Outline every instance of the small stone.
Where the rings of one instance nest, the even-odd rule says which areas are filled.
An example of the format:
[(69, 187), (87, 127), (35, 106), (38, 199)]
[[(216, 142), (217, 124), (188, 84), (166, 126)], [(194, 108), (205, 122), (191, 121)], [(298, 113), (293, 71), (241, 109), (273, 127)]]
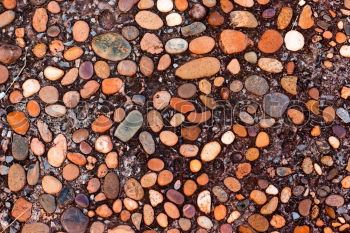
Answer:
[(345, 201), (343, 197), (340, 195), (334, 194), (332, 194), (328, 196), (325, 201), (326, 204), (332, 207), (339, 207), (343, 206)]
[(136, 74), (137, 66), (137, 65), (134, 61), (128, 60), (123, 60), (118, 63), (117, 70), (120, 75), (122, 75), (130, 77)]
[(344, 46), (341, 46), (340, 50), (338, 51), (340, 51), (340, 55), (347, 58), (350, 58), (350, 46), (346, 45), (342, 45)]
[(186, 51), (188, 47), (188, 42), (185, 40), (181, 38), (175, 38), (168, 40), (165, 45), (165, 50), (170, 54), (178, 54), (182, 53)]
[[(150, 11), (144, 10), (143, 11), (139, 11), (135, 16), (135, 20), (137, 24), (141, 27), (145, 29), (152, 30), (156, 30), (160, 29), (163, 25), (163, 22), (161, 18), (156, 14)], [(161, 1), (165, 1), (167, 0), (163, 0)], [(172, 3), (171, 1), (171, 5), (172, 7)]]
[(302, 10), (299, 17), (298, 25), (303, 29), (307, 29), (311, 28), (314, 24), (314, 19), (313, 21), (312, 14), (313, 14), (312, 9), (310, 5), (305, 5)]
[(188, 1), (186, 0), (175, 0), (175, 4), (176, 8), (180, 11), (185, 11), (188, 7)]
[(171, 189), (166, 192), (166, 197), (171, 201), (176, 204), (181, 205), (183, 204), (185, 199), (184, 198), (183, 194), (182, 194), (179, 192), (173, 189)]
[(87, 99), (91, 97), (92, 95), (96, 93), (100, 86), (100, 84), (94, 80), (89, 80), (89, 81), (85, 83), (80, 91), (80, 94), (83, 99)]
[(235, 75), (239, 73), (241, 69), (240, 64), (238, 60), (239, 59), (232, 59), (228, 65), (227, 68), (228, 72), (229, 70), (231, 74)]
[(237, 178), (232, 177), (228, 177), (224, 179), (224, 183), (227, 188), (231, 191), (233, 192), (237, 192), (241, 189), (241, 185), (239, 181), (239, 180), (235, 179)]
[(17, 160), (24, 160), (27, 158), (28, 154), (28, 142), (26, 138), (16, 134), (14, 134), (12, 138), (12, 156)]
[(35, 79), (27, 79), (23, 84), (22, 86), (23, 90), (23, 96), (25, 97), (29, 97), (39, 92), (40, 88), (40, 82)]
[(106, 9), (107, 10), (103, 10), (101, 14), (99, 15), (98, 20), (101, 27), (107, 30), (109, 30), (113, 28), (115, 26), (116, 22), (115, 18), (113, 14), (110, 10)]
[(107, 34), (102, 34), (97, 36), (93, 38), (92, 43), (92, 47), (95, 53), (102, 58), (113, 61), (119, 61), (124, 59), (128, 57), (131, 52), (131, 47), (128, 41), (123, 38), (120, 34), (112, 33), (105, 33)]
[(56, 87), (52, 86), (44, 86), (46, 87), (42, 87), (39, 93), (39, 98), (44, 102), (48, 104), (53, 104), (57, 102), (59, 98), (59, 93)]
[[(8, 70), (6, 66), (0, 64), (0, 84), (3, 84), (7, 82), (9, 75), (9, 74)], [(27, 90), (25, 92), (24, 83), (22, 86), (23, 90), (23, 94), (26, 98), (28, 96), (25, 96), (25, 93), (30, 96), (32, 89), (32, 85), (26, 85), (29, 86), (29, 89), (27, 86)], [(34, 88), (36, 86), (35, 84)], [(40, 89), (40, 84), (39, 87)]]
[(189, 49), (192, 53), (199, 54), (205, 54), (210, 52), (215, 46), (215, 40), (211, 37), (207, 36), (203, 36), (192, 40), (189, 45)]
[(27, 181), (29, 185), (33, 186), (37, 184), (39, 179), (40, 173), (39, 163), (38, 160), (35, 164), (31, 164), (28, 168), (27, 175)]
[(209, 230), (213, 227), (213, 223), (212, 222), (208, 217), (204, 216), (199, 216), (197, 219), (197, 224), (201, 227), (205, 229)]
[(22, 197), (21, 197), (15, 201), (11, 212), (11, 216), (20, 222), (25, 222), (31, 217), (32, 213), (32, 203), (28, 201)]
[(259, 40), (258, 45), (259, 50), (265, 53), (274, 53), (278, 51), (282, 45), (283, 43), (283, 38), (279, 32), (275, 30), (269, 29), (264, 32)]
[(132, 0), (122, 0), (118, 2), (118, 8), (121, 10), (119, 11), (126, 12), (130, 11), (136, 2)]
[(283, 67), (282, 63), (278, 60), (273, 58), (260, 58), (258, 61), (258, 66), (263, 70), (270, 73), (278, 73), (282, 72), (283, 68)]
[(220, 154), (221, 150), (221, 146), (218, 142), (214, 141), (212, 142), (208, 142), (210, 143), (205, 144), (201, 152), (200, 156), (202, 161), (207, 162), (209, 162), (213, 160)]
[(119, 123), (120, 122), (125, 118), (125, 110), (122, 108), (117, 108), (114, 112), (113, 119), (114, 121)]
[(225, 190), (223, 189), (219, 186), (214, 186), (212, 190), (213, 193), (217, 199), (221, 202), (225, 202), (227, 201), (229, 197)]
[(105, 226), (102, 222), (98, 221), (95, 221), (95, 223), (94, 221), (90, 227), (90, 233), (103, 233), (105, 230)]
[(51, 66), (47, 66), (44, 70), (44, 74), (45, 78), (46, 78), (51, 81), (55, 81), (59, 79), (64, 75), (64, 71), (58, 68)]
[(256, 147), (261, 148), (268, 146), (270, 144), (270, 140), (269, 135), (265, 132), (259, 132), (258, 136), (257, 134), (255, 145), (256, 143)]
[(295, 95), (297, 95), (297, 83), (298, 77), (294, 76), (284, 76), (281, 80), (281, 85), (284, 90), (290, 94)]
[(59, 193), (57, 197), (57, 205), (60, 209), (61, 208), (65, 207), (72, 203), (75, 197), (75, 194), (73, 188), (69, 186), (65, 186)]
[(248, 217), (248, 221), (249, 225), (255, 229), (255, 230), (259, 232), (263, 232), (267, 231), (268, 227), (269, 227), (269, 223), (267, 219), (263, 216), (259, 214), (255, 214)]
[(15, 18), (15, 12), (11, 10), (7, 10), (0, 14), (0, 28), (2, 28), (12, 23)]
[(115, 136), (119, 138), (121, 141), (126, 142), (132, 138), (143, 124), (143, 117), (141, 113), (139, 111), (135, 110), (131, 112), (130, 112), (123, 122), (119, 125), (115, 132)]
[(97, 138), (95, 142), (95, 149), (99, 152), (103, 153), (107, 153), (111, 151), (113, 149), (113, 145), (110, 136), (104, 135), (103, 135)]
[(182, 24), (182, 18), (180, 14), (178, 13), (171, 13), (166, 16), (166, 20), (167, 26), (172, 27), (177, 26)]
[(154, 5), (154, 1), (152, 0), (140, 0), (138, 4), (138, 8), (142, 10), (147, 9), (149, 9), (153, 7)]
[(24, 187), (26, 183), (26, 177), (24, 168), (19, 164), (14, 164), (9, 168), (8, 173), (8, 177), (7, 181), (8, 183), (8, 187), (11, 191), (16, 192), (17, 192), (24, 188)]
[(350, 116), (348, 111), (343, 108), (337, 108), (336, 113), (339, 118), (345, 123), (349, 123), (350, 121)]
[(196, 20), (199, 20), (205, 17), (206, 13), (206, 8), (200, 4), (196, 3), (190, 10), (189, 13), (192, 18)]
[(52, 104), (54, 105), (50, 105), (45, 108), (45, 112), (49, 115), (53, 117), (61, 117), (65, 115), (67, 111), (66, 107), (62, 105), (56, 104)]
[(323, 119), (327, 124), (328, 124), (332, 123), (335, 119), (336, 112), (335, 111), (333, 107), (329, 106), (325, 108), (322, 113)]
[(107, 95), (112, 95), (119, 92), (123, 85), (123, 81), (119, 78), (107, 78), (102, 81), (102, 92)]
[(132, 40), (136, 39), (139, 35), (139, 29), (138, 31), (137, 27), (133, 26), (126, 26), (124, 27), (123, 27), (121, 32), (124, 38), (130, 41), (131, 40)]
[(171, 183), (172, 182), (174, 177), (173, 176), (172, 172), (168, 170), (163, 170), (159, 173), (157, 181), (160, 186), (165, 186)]
[(248, 39), (247, 35), (239, 31), (227, 29), (223, 31), (220, 33), (219, 44), (223, 52), (227, 54), (239, 53), (245, 50), (248, 44)]
[(144, 195), (144, 191), (142, 187), (139, 182), (136, 179), (132, 178), (128, 178), (124, 186), (124, 191), (127, 197), (131, 198), (132, 199), (137, 200), (137, 201), (142, 199)]
[(38, 32), (45, 32), (47, 28), (48, 19), (48, 15), (46, 9), (44, 8), (36, 8), (32, 21), (33, 28)]
[(234, 29), (235, 28), (255, 28), (258, 26), (258, 22), (254, 15), (248, 11), (232, 11), (230, 14), (230, 22)]
[(73, 39), (78, 42), (85, 42), (88, 38), (90, 32), (90, 28), (88, 24), (84, 21), (82, 20), (80, 20), (75, 22), (72, 28), (73, 34)]
[(296, 51), (301, 50), (304, 46), (305, 40), (303, 35), (299, 32), (295, 30), (291, 30), (286, 33), (284, 40), (286, 48), (291, 51)]
[(102, 189), (104, 193), (108, 199), (115, 199), (118, 197), (119, 193), (119, 180), (115, 173), (111, 172), (105, 176), (105, 177)]
[(50, 233), (50, 228), (46, 224), (37, 222), (35, 223), (28, 223), (24, 225), (21, 231), (21, 233), (30, 233), (34, 232), (41, 233)]
[(199, 58), (188, 62), (179, 67), (175, 72), (175, 75), (181, 78), (186, 80), (191, 79), (196, 79), (205, 77), (209, 77), (215, 75), (220, 69), (220, 62), (217, 58), (211, 57), (202, 57), (204, 58)]
[(289, 25), (292, 19), (293, 15), (293, 9), (289, 7), (283, 7), (280, 12), (277, 19), (277, 28), (282, 30), (287, 28)]
[(181, 32), (184, 37), (194, 36), (199, 34), (205, 31), (206, 29), (206, 27), (203, 23), (199, 22), (195, 22), (193, 23), (183, 27), (181, 27)]
[(150, 33), (146, 33), (141, 40), (140, 45), (142, 50), (152, 54), (158, 54), (162, 52), (163, 52), (163, 45), (159, 38), (158, 39), (157, 35)]
[(245, 88), (250, 92), (256, 95), (261, 96), (265, 95), (267, 92), (269, 88), (269, 86), (266, 80), (263, 78), (259, 76), (255, 75), (250, 75), (245, 81)]
[(139, 63), (140, 72), (145, 76), (151, 76), (154, 70), (154, 64), (152, 59), (146, 56), (142, 56)]
[(56, 194), (60, 192), (62, 188), (62, 183), (56, 178), (52, 176), (47, 175), (43, 177), (42, 182), (42, 186), (44, 191), (49, 194)]
[(252, 0), (234, 0), (235, 3), (243, 7), (247, 7), (248, 8), (253, 7), (254, 3), (254, 1)]
[(250, 194), (250, 196), (249, 196), (256, 204), (261, 205), (265, 204), (267, 200), (267, 198), (264, 192), (263, 192), (259, 190), (253, 190)]
[(261, 208), (260, 213), (266, 215), (272, 214), (277, 208), (278, 204), (278, 197), (272, 197), (270, 201)]
[(309, 199), (305, 199), (301, 201), (300, 201), (298, 206), (298, 210), (301, 215), (307, 217), (305, 216), (309, 216), (310, 212), (311, 204), (312, 206), (312, 201)]
[(179, 87), (177, 91), (178, 95), (182, 98), (192, 98), (196, 93), (197, 88), (196, 87), (194, 84), (190, 83), (187, 83), (183, 84)]
[(14, 131), (15, 132), (18, 134), (25, 135), (29, 128), (29, 124), (28, 120), (23, 112), (9, 112), (11, 113), (7, 114), (6, 119), (9, 124)]
[(7, 64), (13, 63), (18, 60), (18, 59), (22, 54), (22, 49), (19, 47), (15, 45), (0, 43), (0, 62)]
[(17, 1), (15, 0), (3, 0), (2, 3), (3, 7), (7, 9), (14, 9), (16, 7), (17, 3)]
[(88, 226), (89, 220), (89, 218), (82, 213), (81, 210), (75, 207), (71, 207), (66, 210), (63, 213), (61, 217), (61, 223), (64, 229), (69, 233), (84, 233), (86, 230)]
[(304, 114), (300, 111), (296, 109), (288, 109), (287, 114), (290, 119), (291, 119), (294, 124), (299, 125), (303, 124), (303, 123), (305, 119), (305, 118)]
[(211, 195), (209, 191), (208, 190), (204, 190), (198, 194), (197, 200), (197, 204), (199, 209), (206, 214), (209, 214), (211, 210)]
[(207, 19), (208, 24), (215, 27), (222, 25), (224, 22), (224, 17), (217, 11), (212, 11), (209, 15)]
[(285, 95), (281, 93), (271, 93), (266, 95), (265, 94), (263, 101), (263, 107), (265, 112), (272, 117), (278, 118), (281, 117), (287, 108), (290, 101), (288, 97)]
[(169, 12), (173, 9), (173, 1), (169, 0), (157, 0), (157, 5), (156, 3), (157, 8), (159, 11), (164, 13)]
[(221, 137), (221, 142), (225, 144), (225, 145), (229, 145), (232, 144), (235, 138), (235, 136), (233, 132), (232, 131), (228, 131), (224, 133)]
[(93, 71), (94, 71), (92, 62), (88, 61), (86, 61), (82, 63), (81, 64), (79, 68), (79, 74), (80, 78), (87, 80), (91, 78), (92, 77), (94, 73)]
[(145, 131), (144, 131), (140, 133), (139, 138), (140, 142), (143, 147), (143, 148), (147, 154), (153, 154), (155, 151), (155, 143), (151, 134)]

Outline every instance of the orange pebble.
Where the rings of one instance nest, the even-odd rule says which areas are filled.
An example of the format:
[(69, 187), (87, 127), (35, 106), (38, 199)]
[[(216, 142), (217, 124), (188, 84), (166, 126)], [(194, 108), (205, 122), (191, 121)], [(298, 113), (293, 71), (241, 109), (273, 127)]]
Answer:
[(16, 0), (2, 0), (2, 3), (3, 7), (10, 10), (10, 9), (14, 9), (16, 6)]
[(209, 178), (207, 174), (205, 173), (201, 174), (200, 176), (198, 176), (196, 180), (199, 185), (203, 186), (207, 184), (209, 180)]
[(33, 100), (29, 100), (31, 101), (28, 101), (27, 106), (27, 111), (29, 115), (29, 116), (34, 117), (38, 117), (40, 114), (40, 106), (37, 101)]
[(326, 32), (323, 32), (323, 37), (327, 39), (331, 39), (333, 35), (332, 32), (328, 31), (324, 31)]
[(164, 170), (160, 172), (158, 176), (158, 180), (157, 181), (160, 186), (165, 186), (169, 184), (173, 181), (173, 175), (171, 171), (167, 170)]
[(223, 220), (226, 216), (227, 212), (227, 210), (225, 206), (226, 205), (221, 205), (223, 204), (216, 206), (214, 209), (214, 216), (217, 221)]
[(51, 42), (49, 46), (49, 48), (53, 55), (57, 55), (58, 53), (63, 51), (64, 50), (64, 46), (62, 41), (60, 40), (55, 40), (51, 41)]
[(175, 0), (175, 4), (176, 8), (180, 11), (185, 11), (188, 7), (188, 1), (186, 0)]
[(184, 190), (184, 194), (187, 196), (192, 196), (197, 189), (197, 184), (192, 180), (186, 180), (183, 187)]
[(23, 96), (21, 92), (17, 90), (15, 90), (11, 92), (9, 96), (9, 99), (12, 104), (14, 104), (18, 103), (22, 100)]
[(49, 12), (55, 14), (56, 14), (60, 13), (61, 9), (59, 5), (56, 1), (50, 1), (47, 6)]
[(24, 113), (22, 112), (9, 112), (11, 113), (7, 114), (7, 121), (13, 130), (17, 133), (23, 135), (28, 131), (29, 127), (29, 122)]
[(336, 42), (338, 43), (342, 43), (346, 42), (347, 38), (347, 36), (342, 32), (337, 32), (335, 38)]
[(257, 2), (261, 5), (265, 5), (269, 3), (271, 1), (269, 0), (257, 0)]
[(21, 28), (17, 28), (15, 31), (15, 33), (16, 37), (21, 38), (23, 38), (25, 33), (25, 31), (23, 27)]
[(247, 135), (247, 131), (245, 127), (239, 124), (234, 124), (233, 127), (233, 131), (237, 136), (242, 137), (246, 137)]

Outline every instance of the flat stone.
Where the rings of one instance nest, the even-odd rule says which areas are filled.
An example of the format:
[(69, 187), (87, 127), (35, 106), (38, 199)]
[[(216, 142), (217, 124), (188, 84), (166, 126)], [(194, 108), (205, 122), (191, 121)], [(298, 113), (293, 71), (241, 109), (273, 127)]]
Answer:
[(94, 37), (92, 41), (92, 47), (95, 53), (102, 58), (113, 61), (119, 61), (124, 59), (130, 55), (131, 51), (131, 47), (128, 41), (123, 38), (122, 35), (114, 33), (107, 33)]
[(332, 194), (328, 196), (325, 201), (326, 204), (332, 207), (339, 207), (343, 206), (345, 201), (343, 197), (340, 195), (334, 194)]
[(281, 80), (281, 85), (284, 90), (290, 94), (295, 95), (297, 95), (297, 85), (298, 77), (296, 76), (284, 76)]
[(311, 28), (314, 24), (314, 21), (312, 15), (313, 14), (312, 9), (310, 5), (305, 5), (302, 10), (299, 17), (298, 25), (303, 29), (307, 29)]
[(281, 47), (283, 44), (283, 38), (281, 34), (277, 31), (272, 29), (269, 29), (264, 32), (259, 40), (258, 45), (259, 50), (265, 53), (274, 53), (278, 51)]
[(81, 64), (79, 68), (79, 74), (80, 78), (87, 80), (91, 78), (93, 76), (94, 72), (93, 65), (91, 61), (85, 61), (82, 63)]
[(130, 11), (136, 2), (137, 1), (131, 0), (120, 0), (118, 3), (118, 8), (121, 10), (119, 11), (126, 12)]
[(172, 10), (174, 5), (172, 0), (157, 0), (157, 5), (156, 3), (157, 8), (159, 11), (164, 13), (169, 12)]
[(156, 34), (150, 33), (145, 33), (143, 37), (140, 42), (141, 50), (145, 51), (152, 54), (158, 54), (162, 52), (163, 52), (163, 45), (162, 43)]
[(106, 9), (101, 12), (98, 18), (99, 23), (103, 29), (109, 30), (113, 28), (116, 24), (116, 20), (114, 15), (110, 10)]
[(44, 8), (36, 8), (34, 13), (32, 21), (32, 25), (36, 32), (45, 32), (47, 28), (48, 18), (47, 10)]
[(85, 42), (88, 38), (90, 32), (90, 28), (88, 23), (82, 20), (79, 20), (75, 22), (72, 28), (73, 38), (75, 41), (80, 42)]
[(201, 227), (207, 230), (210, 230), (213, 226), (213, 222), (206, 216), (199, 216), (197, 219), (197, 224)]
[(165, 49), (168, 53), (173, 54), (178, 54), (182, 53), (186, 51), (188, 47), (188, 42), (185, 40), (181, 38), (174, 38), (169, 40), (168, 40), (165, 45)]
[(248, 221), (249, 225), (255, 229), (256, 231), (260, 232), (264, 232), (268, 230), (269, 224), (268, 220), (263, 216), (259, 214), (255, 214), (248, 217)]
[(173, 27), (176, 26), (181, 25), (183, 20), (180, 14), (178, 13), (171, 13), (166, 16), (166, 22), (169, 27)]
[(203, 23), (199, 22), (195, 22), (191, 24), (183, 27), (181, 27), (181, 32), (184, 37), (194, 36), (199, 34), (205, 31), (206, 30), (206, 26)]
[(14, 192), (17, 192), (24, 188), (24, 187), (26, 183), (26, 176), (24, 168), (19, 164), (12, 164), (8, 171), (8, 179), (7, 177), (8, 187), (9, 189)]
[(154, 64), (152, 59), (147, 56), (142, 56), (139, 63), (139, 67), (140, 71), (143, 75), (148, 77), (151, 76), (154, 70)]
[[(28, 79), (23, 83), (22, 87), (23, 91), (23, 96), (25, 97), (29, 97), (39, 92), (40, 88), (40, 84), (38, 80), (34, 79)], [(0, 82), (1, 84), (1, 80)]]
[(288, 96), (285, 95), (281, 93), (272, 93), (265, 95), (265, 96), (263, 100), (263, 107), (265, 112), (272, 117), (277, 118), (281, 117), (287, 108), (290, 101), (288, 97)]
[(39, 198), (39, 202), (40, 204), (47, 213), (51, 214), (55, 212), (56, 208), (56, 204), (55, 197), (53, 195), (49, 194), (42, 194)]
[(306, 217), (307, 216), (310, 214), (310, 210), (312, 203), (313, 202), (309, 199), (305, 199), (305, 200), (300, 201), (298, 206), (298, 210), (301, 215)]
[(120, 184), (119, 183), (119, 179), (115, 173), (111, 172), (110, 172), (105, 176), (104, 181), (102, 188), (104, 193), (108, 199), (116, 199), (119, 195), (119, 188)]
[(255, 28), (258, 26), (258, 22), (254, 15), (250, 12), (248, 11), (232, 11), (230, 14), (230, 22), (233, 28)]
[(163, 25), (164, 24), (161, 18), (156, 14), (152, 12), (147, 10), (142, 10), (144, 11), (139, 11), (135, 16), (135, 20), (137, 24), (141, 27), (145, 29), (152, 30), (156, 30), (160, 29)]
[(89, 218), (82, 213), (81, 210), (75, 207), (70, 207), (70, 208), (64, 211), (61, 217), (61, 223), (64, 229), (69, 233), (84, 233), (86, 230), (88, 226), (89, 220)]
[(63, 208), (68, 206), (69, 205), (74, 201), (75, 195), (74, 189), (70, 186), (64, 186), (60, 192), (58, 193), (57, 198), (57, 205), (59, 208)]
[(14, 134), (12, 138), (12, 156), (17, 160), (25, 160), (28, 156), (28, 142), (26, 138), (16, 134)]
[(274, 58), (265, 58), (263, 57), (258, 60), (258, 66), (263, 70), (270, 73), (278, 73), (282, 72), (283, 68), (283, 67), (282, 63), (278, 60)]
[(151, 134), (146, 131), (144, 131), (139, 134), (139, 140), (143, 148), (147, 154), (153, 154), (155, 151), (155, 143)]
[(28, 201), (22, 197), (21, 197), (15, 201), (11, 212), (11, 216), (20, 222), (25, 222), (31, 217), (32, 211), (32, 203)]
[(181, 205), (184, 203), (185, 199), (183, 194), (173, 189), (171, 189), (166, 192), (166, 197), (171, 201), (176, 204)]
[(336, 113), (339, 118), (345, 123), (350, 123), (350, 115), (348, 111), (343, 108), (337, 108)]
[(32, 232), (39, 233), (50, 233), (50, 228), (46, 224), (37, 222), (35, 223), (28, 223), (24, 225), (21, 231), (21, 233), (34, 233)]
[(46, 66), (44, 70), (44, 74), (45, 78), (46, 78), (51, 81), (55, 81), (59, 79), (64, 75), (64, 71), (56, 67), (50, 66)]
[(188, 99), (186, 98), (191, 98), (195, 95), (197, 90), (196, 85), (195, 85), (191, 83), (186, 83), (184, 84), (180, 85), (177, 91), (178, 95), (182, 98)]
[(219, 186), (214, 186), (212, 190), (213, 193), (216, 198), (221, 202), (226, 202), (228, 200), (229, 196), (225, 190)]
[(139, 130), (143, 123), (143, 117), (141, 113), (139, 111), (135, 110), (131, 112), (130, 112), (125, 119), (118, 127), (116, 130), (114, 135), (120, 139), (121, 141), (126, 142), (130, 140), (136, 133)]
[(139, 35), (139, 29), (138, 31), (137, 27), (133, 26), (126, 26), (122, 28), (121, 32), (125, 39), (129, 40), (133, 40), (137, 38)]
[(179, 67), (175, 72), (175, 75), (181, 78), (186, 80), (193, 79), (197, 79), (206, 77), (210, 77), (214, 75), (220, 71), (220, 62), (217, 58), (211, 57), (202, 57), (204, 58), (199, 58), (188, 62)]
[(37, 184), (39, 179), (40, 173), (40, 169), (38, 160), (36, 163), (29, 165), (27, 173), (27, 181), (29, 185), (33, 186)]
[(247, 77), (245, 81), (245, 88), (250, 92), (256, 95), (261, 96), (265, 95), (269, 89), (269, 86), (266, 80), (263, 78), (257, 75), (252, 75), (248, 77)]
[(59, 93), (56, 87), (52, 86), (44, 86), (46, 87), (42, 87), (39, 93), (39, 98), (44, 102), (48, 104), (53, 104), (57, 102), (59, 98)]

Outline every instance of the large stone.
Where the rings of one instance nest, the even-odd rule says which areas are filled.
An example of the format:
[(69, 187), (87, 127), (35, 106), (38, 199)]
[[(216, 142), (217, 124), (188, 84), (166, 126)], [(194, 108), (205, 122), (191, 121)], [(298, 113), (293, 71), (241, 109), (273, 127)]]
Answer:
[(11, 10), (8, 10), (0, 14), (0, 28), (2, 28), (10, 24), (11, 23), (12, 23), (15, 18), (15, 12)]
[(144, 191), (141, 185), (137, 180), (133, 178), (128, 178), (124, 186), (124, 191), (127, 197), (131, 198), (138, 201), (142, 199), (144, 196)]
[(29, 223), (24, 225), (22, 229), (21, 233), (50, 233), (50, 229), (46, 224), (38, 222), (34, 223)]
[(64, 229), (69, 233), (84, 233), (86, 230), (88, 226), (89, 220), (89, 218), (82, 213), (81, 210), (75, 207), (71, 207), (64, 212), (63, 213), (61, 217), (61, 223)]
[(119, 61), (124, 59), (130, 55), (131, 51), (131, 47), (128, 41), (122, 37), (122, 35), (114, 33), (107, 33), (94, 37), (92, 41), (92, 47), (95, 53), (102, 58), (113, 61)]
[(12, 140), (13, 138), (12, 145), (12, 153), (13, 157), (17, 160), (24, 160), (27, 158), (28, 154), (28, 142), (26, 138), (16, 134), (14, 134)]
[(25, 186), (26, 182), (26, 177), (24, 168), (19, 164), (14, 164), (9, 168), (8, 175), (8, 186), (11, 191), (15, 192), (19, 191)]
[(263, 106), (265, 113), (266, 113), (272, 117), (278, 118), (281, 117), (287, 108), (290, 101), (288, 96), (285, 95), (281, 93), (272, 93), (265, 95), (265, 96), (263, 100)]
[(115, 199), (118, 197), (119, 193), (120, 186), (119, 184), (119, 180), (116, 174), (112, 172), (109, 172), (105, 177), (102, 189), (104, 193), (108, 199)]
[(2, 43), (0, 43), (0, 62), (7, 64), (14, 63), (22, 54), (22, 50), (19, 46)]
[(181, 78), (186, 80), (193, 79), (197, 79), (206, 77), (210, 77), (214, 75), (220, 71), (220, 62), (217, 58), (213, 57), (202, 57), (204, 58), (199, 58), (188, 62), (179, 67), (175, 72), (175, 75)]
[(247, 35), (239, 31), (235, 30), (231, 30), (227, 29), (227, 30), (222, 31), (219, 38), (219, 44), (221, 48), (221, 49), (224, 53), (229, 54), (238, 53), (243, 51), (247, 48), (249, 39), (248, 39)]
[(16, 219), (17, 221), (22, 222), (26, 222), (31, 216), (32, 212), (32, 208), (33, 204), (22, 197), (20, 197), (20, 198), (16, 200), (13, 206), (11, 213), (12, 217)]
[(130, 112), (123, 122), (118, 126), (116, 130), (114, 135), (122, 141), (125, 142), (129, 141), (136, 133), (141, 127), (143, 123), (143, 118), (142, 114), (137, 110), (133, 110), (135, 111)]

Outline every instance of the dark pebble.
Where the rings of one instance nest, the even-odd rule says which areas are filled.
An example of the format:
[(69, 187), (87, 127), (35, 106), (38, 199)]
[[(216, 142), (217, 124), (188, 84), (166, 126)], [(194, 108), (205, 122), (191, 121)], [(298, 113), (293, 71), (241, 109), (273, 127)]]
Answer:
[(181, 193), (173, 189), (171, 189), (166, 192), (166, 197), (172, 202), (176, 204), (180, 204), (179, 205), (183, 204), (184, 200), (184, 195)]
[(81, 210), (75, 207), (71, 207), (64, 212), (63, 213), (61, 217), (61, 223), (64, 229), (69, 233), (85, 233), (89, 223), (89, 218), (82, 213)]
[(238, 202), (237, 207), (238, 211), (242, 212), (243, 211), (249, 206), (249, 200), (248, 199)]
[(47, 1), (45, 0), (30, 0), (30, 3), (33, 5), (38, 6), (43, 4)]
[(299, 185), (297, 186), (294, 188), (293, 187), (293, 191), (292, 191), (294, 196), (298, 196), (302, 195), (305, 189), (304, 186)]
[(116, 199), (118, 196), (120, 187), (119, 180), (116, 174), (112, 172), (109, 172), (105, 177), (103, 185), (103, 191), (107, 198), (110, 199)]
[(57, 37), (60, 33), (60, 28), (57, 26), (50, 26), (47, 30), (47, 32), (48, 36), (53, 37)]
[(262, 17), (266, 19), (269, 19), (275, 16), (276, 12), (277, 11), (273, 8), (269, 8), (265, 10), (264, 10), (262, 14)]
[(190, 16), (195, 19), (198, 20), (199, 20), (205, 17), (206, 13), (206, 11), (205, 7), (200, 4), (198, 4), (198, 3), (194, 5), (189, 12)]
[(338, 137), (340, 138), (344, 138), (346, 135), (346, 130), (343, 126), (337, 125), (333, 125), (332, 128), (333, 133)]
[(87, 208), (89, 205), (89, 201), (88, 197), (84, 194), (78, 194), (75, 198), (75, 203), (79, 206), (83, 208)]
[(194, 206), (190, 204), (185, 204), (182, 209), (182, 210), (184, 217), (189, 218), (193, 218), (196, 212), (196, 210)]
[(75, 197), (75, 194), (73, 188), (69, 186), (65, 186), (60, 192), (58, 195), (57, 200), (57, 205), (59, 208), (63, 208), (63, 207), (67, 206), (72, 203)]
[(345, 34), (349, 36), (350, 34), (350, 24), (345, 24), (344, 27)]
[(80, 150), (82, 153), (87, 155), (91, 153), (92, 149), (92, 148), (89, 144), (84, 141), (82, 143), (81, 141), (79, 148), (80, 146)]
[(26, 138), (16, 134), (14, 134), (12, 140), (12, 153), (13, 157), (17, 160), (24, 160), (27, 158), (28, 154), (28, 142)]
[(139, 30), (134, 26), (126, 26), (124, 27), (123, 27), (121, 32), (122, 32), (123, 37), (128, 40), (132, 40), (136, 39), (139, 35)]
[(186, 83), (184, 84), (183, 84), (179, 87), (177, 91), (178, 95), (182, 98), (189, 98), (193, 97), (196, 93), (197, 88), (196, 87), (194, 84), (190, 83)]
[(337, 176), (339, 172), (338, 168), (332, 168), (329, 172), (326, 178), (329, 180), (331, 180)]
[(83, 79), (87, 80), (90, 79), (93, 75), (93, 66), (92, 62), (88, 61), (86, 61), (82, 63), (79, 68), (79, 76)]
[(49, 194), (44, 194), (39, 197), (39, 202), (40, 204), (46, 212), (50, 214), (56, 211), (56, 206), (55, 197), (53, 195)]
[(99, 23), (101, 27), (108, 30), (113, 28), (115, 24), (115, 17), (112, 12), (111, 12), (108, 10), (104, 10), (100, 15), (98, 19)]

